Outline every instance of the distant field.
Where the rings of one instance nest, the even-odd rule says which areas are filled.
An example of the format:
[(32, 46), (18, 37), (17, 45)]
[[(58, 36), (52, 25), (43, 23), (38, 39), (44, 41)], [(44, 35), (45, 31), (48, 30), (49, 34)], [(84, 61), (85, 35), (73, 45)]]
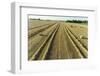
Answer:
[(35, 20), (31, 19), (29, 20), (28, 33), (28, 59), (29, 61), (36, 60), (47, 60), (64, 59), (78, 59), (87, 58), (88, 56), (88, 24), (86, 23), (75, 23), (60, 21), (44, 20)]

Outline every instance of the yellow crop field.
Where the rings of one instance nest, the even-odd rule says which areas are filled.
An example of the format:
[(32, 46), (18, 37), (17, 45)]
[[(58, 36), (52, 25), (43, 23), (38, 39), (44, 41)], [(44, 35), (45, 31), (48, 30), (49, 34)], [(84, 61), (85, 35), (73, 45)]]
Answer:
[(48, 20), (34, 20), (30, 19), (29, 21), (28, 32), (28, 59), (29, 61), (36, 60), (47, 60), (64, 59), (80, 59), (87, 58), (88, 56), (88, 24), (76, 23), (60, 21)]

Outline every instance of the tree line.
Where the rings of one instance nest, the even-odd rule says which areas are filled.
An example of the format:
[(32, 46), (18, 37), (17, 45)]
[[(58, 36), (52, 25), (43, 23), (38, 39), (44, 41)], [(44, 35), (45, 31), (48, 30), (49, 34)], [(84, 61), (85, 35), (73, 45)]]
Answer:
[(66, 22), (77, 23), (88, 23), (88, 21), (86, 20), (66, 20)]

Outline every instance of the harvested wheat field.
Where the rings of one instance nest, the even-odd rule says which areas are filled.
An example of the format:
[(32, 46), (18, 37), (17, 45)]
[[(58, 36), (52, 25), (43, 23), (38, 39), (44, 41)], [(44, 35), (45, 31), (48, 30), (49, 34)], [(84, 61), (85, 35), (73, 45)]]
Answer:
[(64, 59), (80, 59), (87, 58), (88, 56), (88, 25), (86, 24), (78, 23), (74, 23), (61, 21), (45, 20), (35, 20), (31, 19), (29, 20), (28, 33), (28, 59), (29, 61), (36, 60), (47, 60)]

